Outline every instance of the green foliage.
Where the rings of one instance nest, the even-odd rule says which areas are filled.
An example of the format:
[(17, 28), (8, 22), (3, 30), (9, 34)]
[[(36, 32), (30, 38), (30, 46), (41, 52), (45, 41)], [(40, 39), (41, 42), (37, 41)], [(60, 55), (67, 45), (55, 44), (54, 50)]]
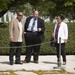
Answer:
[[(53, 18), (57, 15), (59, 14), (63, 14), (69, 18), (71, 19), (75, 19), (75, 0), (0, 0), (1, 5), (0, 6), (0, 17), (1, 17), (9, 10), (13, 10), (11, 9), (15, 10), (13, 9), (18, 10), (23, 10), (21, 11), (25, 12), (25, 13), (27, 17), (30, 13), (31, 15), (31, 11), (34, 9), (35, 9), (39, 10), (42, 16), (49, 16), (47, 17), (51, 16), (49, 17)], [(27, 5), (28, 4), (30, 5)]]
[(0, 4), (1, 2), (0, 6), (0, 10), (4, 10), (8, 8), (7, 5), (12, 1), (14, 0), (0, 0)]
[[(7, 47), (8, 45), (9, 47), (9, 37), (8, 28), (8, 24), (2, 24), (1, 22), (0, 27), (0, 47), (3, 46)], [(0, 54), (8, 54), (6, 53), (10, 51), (7, 51), (10, 49), (0, 49)]]
[[(49, 44), (52, 34), (54, 27), (55, 24), (54, 23), (48, 22), (49, 23), (45, 23), (46, 28), (45, 31), (45, 40), (41, 46), (40, 54), (44, 54), (44, 55), (48, 54), (53, 55), (51, 54), (56, 54), (56, 49), (49, 46), (51, 45)], [(66, 53), (67, 54), (75, 54), (75, 35), (74, 37), (75, 33), (75, 23), (68, 23), (69, 35), (69, 40), (67, 44), (66, 45), (66, 49), (65, 47)], [(0, 26), (0, 47), (9, 47), (9, 42), (10, 44), (9, 39), (9, 35), (8, 28), (8, 24), (5, 24), (1, 23)], [(9, 54), (9, 48), (0, 48), (0, 54)], [(25, 54), (25, 48), (22, 49), (22, 54)], [(23, 41), (23, 46), (25, 46), (25, 44)]]

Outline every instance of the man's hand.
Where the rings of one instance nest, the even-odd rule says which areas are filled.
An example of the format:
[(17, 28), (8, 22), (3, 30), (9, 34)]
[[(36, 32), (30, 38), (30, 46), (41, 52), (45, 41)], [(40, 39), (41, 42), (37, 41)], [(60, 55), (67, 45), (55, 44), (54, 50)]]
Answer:
[(23, 33), (26, 34), (26, 32)]
[(67, 39), (65, 39), (64, 42), (67, 43)]
[(14, 39), (9, 37), (10, 42), (14, 42)]
[(43, 30), (40, 28), (38, 28), (39, 33), (41, 31)]
[(54, 33), (52, 33), (52, 37), (54, 38)]

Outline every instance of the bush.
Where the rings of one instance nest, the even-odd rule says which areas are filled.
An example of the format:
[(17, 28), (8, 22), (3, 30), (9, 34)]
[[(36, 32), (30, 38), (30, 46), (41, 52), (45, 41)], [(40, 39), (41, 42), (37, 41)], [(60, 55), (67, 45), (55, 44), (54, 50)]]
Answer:
[[(45, 24), (45, 28), (46, 26), (45, 33), (45, 40), (41, 46), (40, 54), (42, 54), (47, 55), (47, 54), (51, 55), (56, 54), (56, 52), (55, 48), (50, 47), (50, 44), (49, 44), (52, 34), (54, 27), (55, 24), (50, 22), (46, 23)], [(3, 55), (8, 55), (9, 53), (9, 48), (1, 48), (4, 47), (9, 47), (9, 42), (10, 44), (9, 39), (9, 35), (8, 28), (8, 24), (5, 24), (1, 23), (0, 26), (0, 54)], [(66, 45), (66, 49), (65, 47), (66, 53), (67, 54), (72, 54), (70, 55), (75, 54), (75, 34), (74, 36), (75, 32), (75, 23), (68, 23), (69, 35), (69, 40), (67, 44)], [(25, 54), (25, 48), (22, 49), (22, 54)], [(23, 46), (25, 46), (24, 42), (23, 41)]]

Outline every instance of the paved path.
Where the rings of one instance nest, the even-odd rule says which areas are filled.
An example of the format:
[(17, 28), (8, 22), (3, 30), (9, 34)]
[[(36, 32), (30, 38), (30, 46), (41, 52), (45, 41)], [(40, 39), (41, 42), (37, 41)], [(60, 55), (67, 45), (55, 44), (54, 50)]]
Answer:
[[(52, 56), (40, 56), (39, 59), (39, 63), (37, 64), (33, 63), (32, 59), (33, 61), (33, 57), (31, 58), (31, 62), (29, 63), (25, 63), (21, 65), (18, 65), (14, 64), (13, 66), (9, 65), (9, 56), (0, 56), (0, 71), (13, 70), (26, 70), (27, 71), (34, 70), (38, 71), (39, 70), (44, 70), (42, 71), (47, 70), (56, 70), (52, 67), (57, 67), (57, 59), (55, 55), (50, 55)], [(69, 72), (71, 72), (75, 73), (74, 67), (75, 69), (75, 55), (67, 55), (67, 64), (64, 66), (63, 64), (62, 67), (66, 67), (64, 69)], [(25, 56), (21, 56), (21, 60), (24, 60)], [(33, 72), (31, 75), (36, 75), (38, 74), (33, 74)], [(23, 74), (21, 75), (25, 75), (25, 73)], [(28, 71), (27, 73), (26, 71), (26, 74), (27, 75)], [(47, 75), (49, 74), (44, 74)], [(14, 56), (14, 58), (15, 58), (15, 57)], [(31, 74), (28, 74), (29, 75)], [(51, 75), (51, 74), (50, 73), (50, 75)]]

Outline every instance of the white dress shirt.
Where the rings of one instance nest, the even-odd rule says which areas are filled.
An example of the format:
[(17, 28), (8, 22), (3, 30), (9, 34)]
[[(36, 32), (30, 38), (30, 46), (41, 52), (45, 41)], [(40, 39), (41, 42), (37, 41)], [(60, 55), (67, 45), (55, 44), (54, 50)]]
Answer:
[[(29, 31), (31, 31), (32, 26), (34, 21), (34, 19), (33, 17), (30, 21), (30, 22), (27, 29)], [(37, 24), (37, 20), (39, 19), (36, 19), (35, 22), (34, 29), (33, 27), (33, 32), (34, 32), (38, 31)]]
[(18, 22), (19, 29), (20, 31), (19, 35), (18, 42), (22, 42), (22, 26), (21, 22)]
[[(64, 43), (65, 38), (67, 41), (68, 37), (68, 28), (66, 23), (62, 22), (60, 25), (58, 33), (57, 43), (59, 43), (59, 38), (61, 38), (61, 43)], [(54, 33), (54, 37), (55, 35), (55, 33), (58, 23), (55, 24)]]

